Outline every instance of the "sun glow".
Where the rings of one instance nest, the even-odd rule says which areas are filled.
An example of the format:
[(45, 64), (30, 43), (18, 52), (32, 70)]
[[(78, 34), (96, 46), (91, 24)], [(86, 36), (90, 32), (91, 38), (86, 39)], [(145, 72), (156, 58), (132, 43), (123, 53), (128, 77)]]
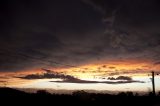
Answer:
[(64, 70), (65, 73), (71, 75), (73, 75), (77, 77), (84, 78), (92, 78), (96, 76), (102, 76), (100, 77), (107, 76), (111, 76), (123, 74), (124, 75), (133, 75), (137, 76), (141, 75), (144, 76), (142, 75), (147, 75), (147, 73), (149, 73), (153, 70), (159, 72), (160, 68), (160, 67), (156, 66), (154, 66), (152, 62), (148, 61), (135, 61), (131, 60), (129, 61), (118, 61), (106, 62), (95, 64), (96, 63), (92, 64), (90, 64), (79, 66), (78, 68), (73, 67), (73, 68), (62, 69), (60, 70)]
[[(55, 67), (51, 67), (48, 69), (54, 72), (59, 73), (66, 75), (70, 75), (76, 78), (84, 80), (101, 81), (107, 80), (107, 78), (111, 76), (113, 77), (122, 76), (127, 76), (137, 78), (142, 78), (148, 76), (153, 69), (156, 73), (160, 73), (160, 67), (159, 65), (155, 65), (150, 61), (142, 61), (124, 60), (122, 61), (115, 61), (96, 63), (92, 63), (79, 66), (75, 67), (59, 67), (53, 68)], [(46, 72), (40, 68), (36, 68), (38, 69), (25, 70), (17, 72), (4, 72), (6, 73), (1, 72), (0, 75), (0, 85), (2, 86), (6, 85), (23, 84), (35, 81), (35, 80), (30, 81), (28, 80), (22, 80), (15, 78), (18, 77), (19, 77), (31, 74), (42, 74)]]
[[(141, 75), (142, 76), (146, 75), (152, 71), (153, 70), (157, 72), (159, 72), (160, 70), (160, 65), (154, 65), (151, 61), (133, 60), (126, 60), (120, 61), (116, 60), (116, 61), (103, 62), (97, 63), (93, 63), (82, 65), (75, 67), (50, 67), (48, 68), (54, 72), (62, 73), (66, 75), (71, 75), (75, 77), (82, 78), (92, 78), (92, 79), (96, 77), (104, 77), (109, 76), (124, 75), (137, 76)], [(6, 73), (1, 72), (0, 75), (1, 77), (8, 76), (23, 76), (29, 74), (40, 74), (45, 72), (40, 68), (36, 68), (38, 69), (25, 70), (17, 72), (4, 72)]]

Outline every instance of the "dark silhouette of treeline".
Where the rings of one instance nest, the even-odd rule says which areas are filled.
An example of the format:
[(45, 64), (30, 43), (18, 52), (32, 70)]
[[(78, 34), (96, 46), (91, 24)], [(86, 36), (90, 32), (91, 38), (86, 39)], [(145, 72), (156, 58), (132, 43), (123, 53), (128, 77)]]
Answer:
[(64, 104), (65, 106), (68, 105), (76, 105), (85, 104), (94, 105), (113, 106), (154, 106), (160, 106), (160, 93), (156, 94), (158, 95), (152, 95), (154, 94), (150, 93), (143, 95), (135, 94), (132, 92), (122, 92), (114, 95), (110, 94), (96, 93), (88, 93), (82, 90), (83, 91), (76, 91), (71, 94), (53, 94), (49, 93), (44, 90), (40, 90), (35, 93), (28, 93), (14, 89), (10, 88), (0, 88), (0, 106), (1, 104), (1, 103), (10, 104), (15, 104), (15, 105), (23, 103), (23, 104), (27, 105), (31, 105), (36, 104), (36, 105), (41, 104), (45, 105), (49, 104), (56, 105), (54, 104), (62, 105)]

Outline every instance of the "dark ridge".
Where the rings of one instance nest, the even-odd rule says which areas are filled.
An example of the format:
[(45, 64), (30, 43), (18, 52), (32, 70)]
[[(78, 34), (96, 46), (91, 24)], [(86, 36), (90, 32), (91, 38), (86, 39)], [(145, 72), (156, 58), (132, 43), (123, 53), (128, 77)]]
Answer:
[(10, 104), (19, 104), (34, 105), (32, 104), (41, 105), (55, 104), (62, 105), (77, 105), (84, 104), (95, 105), (99, 105), (106, 104), (105, 106), (146, 106), (160, 106), (160, 93), (155, 96), (150, 93), (146, 95), (141, 96), (137, 94), (135, 94), (131, 92), (122, 92), (118, 94), (114, 95), (109, 94), (97, 93), (88, 93), (82, 90), (83, 91), (76, 91), (71, 94), (72, 95), (66, 94), (51, 94), (45, 91), (46, 90), (40, 90), (36, 92), (38, 93), (28, 93), (14, 89), (10, 88), (0, 88), (0, 97), (1, 103)]

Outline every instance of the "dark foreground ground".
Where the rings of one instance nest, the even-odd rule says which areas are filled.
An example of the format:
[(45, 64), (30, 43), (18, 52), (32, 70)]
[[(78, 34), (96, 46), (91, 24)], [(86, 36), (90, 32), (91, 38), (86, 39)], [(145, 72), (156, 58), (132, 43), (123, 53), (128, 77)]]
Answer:
[[(9, 88), (0, 88), (0, 106), (4, 106), (9, 104), (12, 105), (21, 105), (21, 106), (25, 105), (30, 106), (34, 105), (39, 106), (37, 105), (50, 106), (57, 106), (61, 105), (66, 106), (72, 105), (76, 106), (81, 105), (96, 105), (101, 106), (99, 105), (106, 106), (160, 106), (160, 96), (159, 94), (155, 96), (150, 93), (146, 95), (141, 96), (137, 95), (134, 95), (132, 92), (120, 93), (116, 95), (105, 94), (87, 93), (83, 91), (79, 91), (75, 92), (71, 95), (65, 94), (61, 95), (57, 94), (50, 94), (44, 91), (37, 91), (37, 93), (25, 93), (25, 92)], [(2, 104), (4, 105), (1, 105)]]

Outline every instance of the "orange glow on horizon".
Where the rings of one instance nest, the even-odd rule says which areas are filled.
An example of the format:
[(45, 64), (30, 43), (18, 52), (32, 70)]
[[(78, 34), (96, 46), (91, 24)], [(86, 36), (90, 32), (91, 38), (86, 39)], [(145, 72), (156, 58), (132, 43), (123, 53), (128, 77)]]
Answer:
[[(92, 63), (75, 67), (66, 68), (62, 67), (54, 68), (49, 68), (49, 69), (54, 71), (55, 72), (60, 72), (64, 74), (72, 75), (77, 77), (81, 77), (98, 76), (102, 76), (111, 75), (115, 73), (115, 75), (126, 74), (131, 75), (129, 74), (134, 74), (141, 73), (141, 74), (152, 71), (153, 70), (159, 72), (160, 70), (160, 65), (153, 65), (153, 63), (151, 61), (147, 60), (123, 60), (119, 61), (117, 60), (115, 61), (109, 61), (104, 62), (104, 61), (100, 63)], [(0, 72), (0, 76), (4, 76), (8, 75), (12, 76), (17, 75), (24, 75), (31, 74), (44, 73), (44, 71), (40, 68), (36, 68), (38, 69), (33, 69), (20, 71), (16, 72)]]
[[(111, 76), (115, 77), (120, 76), (125, 76), (134, 77), (140, 78), (148, 76), (149, 73), (153, 70), (160, 73), (160, 65), (155, 65), (150, 61), (142, 61), (130, 60), (128, 60), (123, 61), (115, 61), (96, 63), (92, 63), (75, 67), (66, 68), (62, 67), (54, 68), (51, 67), (46, 69), (52, 70), (53, 72), (57, 72), (62, 74), (74, 76), (74, 77), (86, 80), (107, 80), (108, 77)], [(41, 79), (34, 80), (30, 80), (17, 78), (15, 77), (20, 77), (25, 76), (31, 74), (42, 74), (46, 72), (40, 68), (36, 68), (38, 69), (33, 69), (20, 71), (14, 72), (0, 72), (0, 86), (5, 86), (5, 85), (9, 86), (16, 85), (16, 86), (23, 85), (36, 82), (40, 80)]]

